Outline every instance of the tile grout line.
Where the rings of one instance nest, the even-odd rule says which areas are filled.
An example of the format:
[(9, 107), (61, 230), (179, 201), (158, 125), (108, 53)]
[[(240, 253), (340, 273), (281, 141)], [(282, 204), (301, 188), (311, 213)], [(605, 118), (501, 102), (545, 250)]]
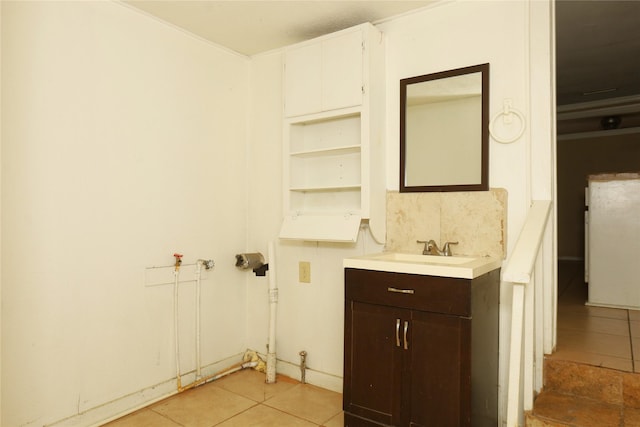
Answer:
[(220, 425), (227, 421), (232, 419), (256, 407), (261, 405), (261, 403), (257, 402), (254, 401), (255, 404), (250, 407), (243, 410), (219, 422), (214, 424), (213, 427)]
[[(185, 427), (184, 424), (181, 423), (162, 413), (157, 411), (154, 408), (150, 407), (149, 407), (145, 409), (147, 409), (152, 412), (157, 414), (181, 427)], [(143, 412), (141, 411), (136, 411), (138, 412), (134, 412), (134, 413)]]
[(274, 410), (275, 410), (284, 414), (295, 418), (312, 424), (316, 426), (321, 426), (321, 424), (318, 424), (313, 421), (307, 419), (298, 415), (290, 413), (284, 410), (261, 403), (264, 407)]

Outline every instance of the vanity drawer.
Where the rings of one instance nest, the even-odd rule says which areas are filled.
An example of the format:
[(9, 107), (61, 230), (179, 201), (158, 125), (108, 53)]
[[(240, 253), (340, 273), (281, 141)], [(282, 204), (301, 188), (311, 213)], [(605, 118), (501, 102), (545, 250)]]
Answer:
[(359, 269), (345, 268), (346, 301), (352, 300), (375, 304), (469, 317), (471, 316), (471, 292), (472, 280), (467, 279), (385, 272)]

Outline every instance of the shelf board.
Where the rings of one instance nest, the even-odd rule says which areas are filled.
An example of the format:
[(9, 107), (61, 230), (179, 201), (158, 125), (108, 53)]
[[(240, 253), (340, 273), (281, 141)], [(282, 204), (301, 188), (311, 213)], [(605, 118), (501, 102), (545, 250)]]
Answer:
[(326, 192), (339, 191), (360, 190), (362, 185), (356, 184), (347, 184), (349, 185), (327, 186), (319, 186), (297, 187), (290, 187), (288, 191), (301, 192)]
[(361, 145), (357, 144), (356, 145), (342, 146), (331, 147), (320, 149), (298, 151), (290, 153), (290, 156), (303, 158), (308, 157), (315, 157), (335, 155), (351, 154), (361, 152)]
[(302, 126), (326, 121), (330, 121), (338, 119), (360, 116), (362, 113), (362, 107), (361, 105), (355, 106), (308, 114), (289, 117), (285, 119), (290, 125), (302, 125)]

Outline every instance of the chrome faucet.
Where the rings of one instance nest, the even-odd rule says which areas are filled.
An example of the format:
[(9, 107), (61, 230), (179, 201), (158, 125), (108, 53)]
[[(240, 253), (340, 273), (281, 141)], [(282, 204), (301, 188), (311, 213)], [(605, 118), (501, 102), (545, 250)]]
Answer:
[(417, 244), (418, 243), (426, 244), (423, 250), (423, 255), (448, 256), (452, 256), (450, 245), (457, 244), (459, 242), (446, 242), (441, 251), (434, 240), (423, 241), (417, 240)]

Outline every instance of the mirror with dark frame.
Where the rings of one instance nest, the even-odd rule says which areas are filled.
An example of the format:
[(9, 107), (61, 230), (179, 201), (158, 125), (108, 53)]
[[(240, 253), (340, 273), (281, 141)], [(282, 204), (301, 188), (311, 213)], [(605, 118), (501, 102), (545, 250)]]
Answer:
[(488, 191), (489, 137), (489, 63), (408, 78), (400, 80), (400, 192)]

